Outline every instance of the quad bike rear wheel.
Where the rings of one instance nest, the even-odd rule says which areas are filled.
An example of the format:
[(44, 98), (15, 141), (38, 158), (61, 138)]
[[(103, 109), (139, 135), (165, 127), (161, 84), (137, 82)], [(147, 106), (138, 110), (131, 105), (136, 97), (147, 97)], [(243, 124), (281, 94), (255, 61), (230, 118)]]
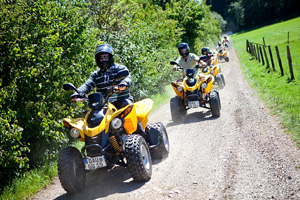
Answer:
[(176, 97), (171, 98), (170, 103), (171, 116), (173, 121), (176, 122), (180, 121), (181, 118), (186, 115), (187, 111), (184, 105), (183, 106), (183, 102), (178, 96), (174, 96)]
[(229, 62), (229, 57), (225, 57), (225, 61), (228, 62)]
[(152, 172), (152, 162), (149, 149), (147, 144), (145, 140), (141, 135), (134, 134), (128, 136), (125, 145), (125, 155), (127, 163), (127, 166), (131, 175), (131, 176), (135, 182), (143, 182), (147, 181), (151, 178)]
[(220, 75), (223, 81), (223, 86), (225, 86), (226, 85), (224, 76), (221, 72)]
[(219, 64), (219, 68), (217, 69), (219, 69), (218, 73), (222, 73), (222, 68)]
[(73, 147), (67, 147), (60, 152), (58, 156), (58, 173), (60, 181), (62, 186), (68, 193), (72, 194), (76, 193), (80, 191), (84, 188), (86, 179), (86, 174), (83, 159), (81, 154), (77, 148)]
[(215, 76), (215, 78), (218, 86), (218, 90), (219, 88), (220, 90), (224, 88), (224, 83), (220, 73)]
[(163, 159), (163, 158), (168, 156), (170, 148), (169, 141), (167, 133), (165, 126), (160, 122), (156, 122), (158, 123), (148, 124), (146, 127), (146, 132), (152, 128), (153, 128), (159, 131), (159, 144), (155, 147), (151, 149), (150, 148), (151, 156), (155, 159), (159, 159), (157, 160)]
[(221, 103), (220, 104), (219, 93), (215, 90), (213, 90), (210, 94), (210, 99), (209, 101), (212, 114), (213, 117), (220, 117)]

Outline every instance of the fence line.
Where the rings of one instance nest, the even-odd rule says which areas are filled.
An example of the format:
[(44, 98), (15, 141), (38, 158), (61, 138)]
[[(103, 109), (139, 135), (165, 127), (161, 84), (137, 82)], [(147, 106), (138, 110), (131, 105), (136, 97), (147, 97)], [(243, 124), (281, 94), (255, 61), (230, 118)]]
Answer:
[[(263, 37), (263, 44), (246, 41), (246, 51), (250, 53), (253, 57), (255, 57), (258, 62), (262, 62), (262, 65), (265, 65), (266, 62), (266, 68), (270, 68), (269, 58), (268, 57), (267, 53), (266, 48), (268, 48), (269, 52), (270, 59), (273, 71), (276, 71), (275, 65), (272, 53), (271, 45), (265, 45), (265, 42)], [(293, 80), (295, 79), (293, 69), (292, 56), (291, 54), (289, 45), (287, 45), (287, 50), (286, 48), (287, 54), (287, 63), (283, 62), (286, 64), (288, 64), (289, 67), (289, 71), (291, 76), (291, 80)], [(279, 46), (275, 46), (276, 53), (277, 57), (278, 64), (280, 68), (281, 74), (282, 77), (284, 74), (284, 69), (283, 71), (282, 63), (278, 47)], [(298, 66), (296, 65), (294, 64), (294, 66)]]

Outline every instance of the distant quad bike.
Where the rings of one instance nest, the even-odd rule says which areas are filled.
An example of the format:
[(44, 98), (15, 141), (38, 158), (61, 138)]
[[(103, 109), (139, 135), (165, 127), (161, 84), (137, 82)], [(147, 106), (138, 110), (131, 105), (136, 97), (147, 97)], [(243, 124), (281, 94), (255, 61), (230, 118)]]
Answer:
[[(213, 65), (206, 65), (199, 68), (198, 73), (206, 75), (210, 75), (214, 76), (214, 84), (217, 83), (218, 87), (218, 89), (223, 89), (225, 85), (225, 81), (224, 76), (221, 72), (221, 67), (219, 65), (215, 64)], [(201, 56), (200, 59), (206, 59), (205, 56)], [(217, 61), (213, 61), (212, 63), (217, 63)]]
[[(178, 80), (174, 82), (170, 82), (176, 94), (176, 97), (171, 98), (170, 103), (171, 117), (174, 122), (178, 122), (181, 118), (187, 114), (187, 110), (191, 108), (196, 108), (201, 107), (205, 108), (210, 109), (213, 117), (219, 117), (220, 115), (221, 105), (218, 91), (212, 90), (213, 86), (214, 78), (212, 75), (208, 75), (198, 74), (196, 68), (192, 69), (187, 69), (184, 74), (182, 67), (177, 69), (181, 70), (184, 77), (182, 80)], [(180, 65), (172, 60), (170, 63), (172, 65)]]
[[(151, 157), (161, 159), (169, 154), (169, 142), (166, 129), (163, 124), (159, 122), (148, 125), (148, 117), (154, 102), (150, 99), (145, 99), (127, 106), (118, 110), (114, 105), (108, 102), (108, 98), (114, 93), (119, 92), (117, 86), (113, 86), (109, 91), (107, 97), (104, 99), (101, 93), (93, 93), (88, 96), (82, 95), (77, 100), (83, 100), (87, 101), (90, 108), (85, 114), (85, 118), (65, 118), (63, 122), (65, 127), (69, 129), (72, 137), (77, 138), (85, 144), (81, 151), (74, 147), (69, 146), (62, 150), (58, 156), (58, 174), (62, 186), (68, 193), (72, 194), (80, 191), (84, 188), (86, 179), (86, 173), (98, 168), (111, 167), (115, 164), (122, 165), (127, 167), (134, 181), (139, 182), (144, 182), (150, 180), (152, 173), (152, 161)], [(78, 92), (75, 86), (69, 83), (63, 85), (64, 90), (74, 90)], [(114, 81), (126, 77), (129, 72), (120, 72)], [(93, 113), (98, 113), (99, 118), (93, 118)]]
[(229, 57), (227, 55), (227, 50), (225, 49), (223, 50), (219, 50), (217, 54), (218, 59), (221, 60), (223, 59), (227, 62), (229, 62)]

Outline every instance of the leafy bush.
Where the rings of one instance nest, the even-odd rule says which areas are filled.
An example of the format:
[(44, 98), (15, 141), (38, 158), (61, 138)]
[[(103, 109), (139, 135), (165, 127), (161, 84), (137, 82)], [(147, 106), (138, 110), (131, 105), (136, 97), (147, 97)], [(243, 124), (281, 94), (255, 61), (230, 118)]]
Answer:
[(55, 157), (57, 150), (63, 146), (67, 140), (63, 133), (61, 119), (74, 110), (66, 108), (67, 96), (61, 96), (62, 92), (61, 87), (63, 83), (73, 79), (79, 81), (81, 74), (87, 73), (87, 69), (93, 62), (89, 56), (84, 57), (91, 49), (89, 44), (93, 42), (93, 29), (87, 29), (90, 23), (87, 10), (84, 4), (61, 1), (31, 0), (27, 1), (17, 0), (12, 2), (6, 1), (1, 1), (1, 29), (0, 42), (1, 56), (0, 60), (1, 66), (0, 88), (1, 116), (0, 127), (1, 146), (0, 173), (2, 187), (12, 174), (16, 174), (29, 167), (38, 166), (46, 161)]

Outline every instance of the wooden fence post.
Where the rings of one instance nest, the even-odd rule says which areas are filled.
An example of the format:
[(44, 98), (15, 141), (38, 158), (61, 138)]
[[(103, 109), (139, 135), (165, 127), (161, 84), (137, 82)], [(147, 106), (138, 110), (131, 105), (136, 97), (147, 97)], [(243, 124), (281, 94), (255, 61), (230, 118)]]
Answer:
[(259, 48), (262, 62), (262, 65), (264, 65), (264, 60), (262, 52), (262, 49), (260, 45)]
[(289, 68), (291, 76), (291, 80), (294, 80), (294, 75), (293, 71), (292, 62), (290, 51), (289, 45), (287, 45), (287, 55), (289, 64)]
[(249, 52), (249, 49), (248, 51), (249, 47), (249, 41), (247, 39), (246, 44), (246, 51)]
[(257, 52), (256, 51), (255, 44), (253, 44), (254, 55), (257, 60)]
[(258, 56), (257, 57), (259, 62), (261, 62), (260, 59), (259, 49), (258, 44), (256, 44), (257, 54)]
[(265, 46), (264, 44), (263, 48), (265, 56), (267, 67), (265, 68), (269, 68), (270, 67), (269, 64), (268, 57), (266, 51)]
[(257, 60), (257, 56), (256, 45), (254, 43), (253, 47), (256, 60)]
[(249, 48), (248, 52), (252, 55), (251, 42), (249, 42)]
[(270, 44), (268, 47), (269, 48), (269, 52), (272, 65), (273, 70), (276, 71), (273, 59), (271, 48)]
[(251, 43), (250, 42), (251, 46), (250, 44), (251, 50), (251, 55), (254, 56), (255, 55), (254, 52), (253, 44)]
[(281, 76), (285, 75), (284, 74), (284, 73), (281, 60), (278, 48), (278, 46), (275, 46), (276, 51), (277, 55), (277, 57), (279, 65), (281, 72)]

